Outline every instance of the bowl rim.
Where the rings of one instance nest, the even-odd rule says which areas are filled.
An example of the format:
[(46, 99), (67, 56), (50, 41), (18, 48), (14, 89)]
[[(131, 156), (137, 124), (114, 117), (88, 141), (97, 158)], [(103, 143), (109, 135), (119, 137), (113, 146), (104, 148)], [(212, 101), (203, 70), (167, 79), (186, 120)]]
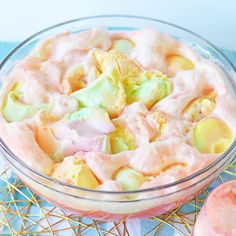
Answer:
[[(228, 149), (222, 154), (214, 161), (202, 169), (186, 177), (170, 183), (149, 188), (139, 190), (125, 191), (110, 191), (91, 189), (84, 188), (69, 184), (53, 178), (49, 176), (43, 174), (33, 169), (29, 166), (13, 153), (0, 136), (0, 144), (1, 148), (22, 166), (34, 174), (39, 177), (47, 180), (59, 185), (65, 186), (65, 187), (92, 193), (101, 194), (119, 195), (122, 194), (133, 194), (150, 192), (154, 191), (161, 190), (175, 186), (184, 183), (197, 177), (205, 173), (209, 170), (228, 157), (232, 150), (234, 150), (236, 146), (236, 137)], [(78, 18), (66, 21), (56, 24), (50, 26), (39, 31), (25, 39), (12, 50), (8, 53), (6, 57), (1, 61), (0, 66), (0, 70), (2, 69), (6, 62), (10, 59), (12, 55), (30, 41), (40, 35), (53, 29), (57, 28), (61, 26), (80, 21), (86, 20), (90, 20), (100, 18), (122, 18), (144, 20), (160, 23), (164, 25), (167, 25), (185, 32), (201, 40), (216, 51), (220, 56), (224, 58), (234, 72), (236, 74), (236, 68), (229, 58), (217, 47), (212, 43), (203, 37), (181, 26), (165, 21), (153, 18), (143, 16), (120, 14), (107, 14), (105, 15), (97, 15)], [(21, 171), (24, 175), (26, 174), (22, 171)]]
[[(226, 164), (227, 160), (224, 161), (226, 162), (221, 163), (219, 168), (217, 169), (212, 169), (214, 170), (210, 173), (209, 173), (201, 179), (197, 179), (197, 181), (193, 183), (190, 184), (192, 185), (185, 186), (181, 189), (179, 189), (176, 191), (157, 196), (152, 196), (148, 198), (141, 198), (129, 200), (113, 200), (107, 199), (105, 200), (106, 202), (117, 203), (128, 203), (133, 202), (131, 203), (138, 202), (148, 200), (152, 200), (158, 198), (158, 199), (166, 197), (171, 196), (174, 194), (179, 193), (190, 188), (195, 186), (201, 182), (204, 181), (209, 178), (216, 173), (221, 168)], [(105, 201), (102, 199), (98, 199), (88, 198), (88, 196), (79, 196), (66, 192), (62, 192), (59, 190), (51, 187), (42, 183), (37, 180), (33, 179), (33, 181), (41, 185), (46, 188), (48, 188), (54, 191), (67, 196), (74, 197), (77, 199), (93, 201), (94, 202), (103, 202)], [(121, 195), (125, 194), (129, 195), (134, 193), (134, 191), (119, 192), (99, 191), (100, 192), (96, 192), (96, 194), (113, 194), (117, 193), (117, 195)], [(9, 160), (8, 160), (11, 164), (15, 168), (20, 172), (19, 168), (15, 166), (16, 165)], [(31, 179), (32, 179), (28, 174), (24, 173), (22, 173), (26, 176)], [(84, 189), (75, 186), (75, 187), (83, 190), (87, 190), (88, 189)], [(64, 182), (62, 182), (62, 185), (64, 185)], [(152, 188), (150, 191), (153, 191)], [(145, 191), (145, 193), (148, 192), (148, 191)], [(71, 186), (74, 187), (74, 185)], [(135, 190), (138, 191), (140, 190)]]

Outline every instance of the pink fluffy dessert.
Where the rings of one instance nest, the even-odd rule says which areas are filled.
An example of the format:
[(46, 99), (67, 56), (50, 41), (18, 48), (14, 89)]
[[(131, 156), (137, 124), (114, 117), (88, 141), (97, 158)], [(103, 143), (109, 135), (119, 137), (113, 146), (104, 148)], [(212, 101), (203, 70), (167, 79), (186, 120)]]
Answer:
[[(48, 188), (47, 180), (43, 180), (45, 187), (39, 186), (19, 173), (22, 179), (37, 192), (56, 205), (69, 209), (73, 209), (83, 215), (107, 215), (128, 218), (131, 214), (138, 217), (151, 215), (169, 210), (190, 199), (209, 182), (210, 178), (198, 185), (199, 177), (169, 188), (164, 188), (157, 192), (144, 190), (176, 182), (201, 170), (216, 160), (229, 148), (235, 137), (236, 131), (236, 103), (226, 84), (227, 77), (217, 64), (200, 56), (188, 45), (170, 36), (149, 28), (127, 32), (111, 32), (101, 29), (94, 29), (74, 34), (64, 33), (43, 40), (24, 58), (15, 65), (10, 73), (5, 76), (1, 96), (0, 133), (2, 139), (12, 152), (32, 169), (43, 175), (60, 182), (59, 189), (68, 196), (61, 197), (59, 193)], [(99, 192), (102, 203), (88, 200), (92, 191)], [(170, 194), (165, 200), (161, 198), (143, 203), (140, 200)], [(76, 194), (84, 200), (76, 201), (70, 194)], [(104, 190), (120, 194), (115, 195), (103, 194)], [(190, 190), (185, 194), (181, 191), (191, 184)], [(126, 207), (119, 207), (122, 201), (126, 202)], [(174, 191), (178, 192), (178, 197), (171, 195)], [(138, 191), (131, 196), (126, 192)], [(137, 200), (135, 204), (127, 203), (131, 200)], [(106, 204), (106, 201), (117, 201), (116, 203)], [(67, 188), (64, 184), (72, 186), (73, 190)]]
[(193, 236), (215, 236), (219, 235), (224, 236), (236, 236), (236, 180), (232, 180), (220, 185), (215, 189), (211, 192), (203, 206), (195, 224)]

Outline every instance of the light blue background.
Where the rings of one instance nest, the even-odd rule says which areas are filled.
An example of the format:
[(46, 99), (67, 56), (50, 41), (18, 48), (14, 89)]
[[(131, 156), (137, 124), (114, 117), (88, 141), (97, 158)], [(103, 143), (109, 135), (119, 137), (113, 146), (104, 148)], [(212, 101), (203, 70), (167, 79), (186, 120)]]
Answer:
[(37, 31), (50, 25), (67, 20), (84, 16), (103, 14), (127, 14), (147, 16), (164, 20), (180, 25), (198, 33), (216, 44), (218, 47), (236, 50), (236, 0), (219, 1), (211, 0), (42, 0), (38, 1), (26, 0), (0, 0), (0, 6), (1, 10), (0, 19), (0, 41), (20, 41)]

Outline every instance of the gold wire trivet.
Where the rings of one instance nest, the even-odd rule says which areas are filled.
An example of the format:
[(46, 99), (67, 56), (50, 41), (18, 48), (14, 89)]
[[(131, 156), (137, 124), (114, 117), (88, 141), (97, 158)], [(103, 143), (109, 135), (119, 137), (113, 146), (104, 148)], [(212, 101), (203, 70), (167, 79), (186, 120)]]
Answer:
[[(108, 222), (79, 217), (51, 205), (35, 194), (22, 183), (20, 179), (13, 174), (9, 167), (5, 167), (0, 174), (0, 235), (67, 235), (95, 235), (132, 236), (131, 231), (127, 226), (127, 222)], [(155, 236), (159, 235), (166, 236), (176, 235), (183, 236), (187, 236), (191, 235), (191, 231), (199, 211), (206, 197), (211, 189), (223, 182), (227, 180), (236, 178), (236, 158), (216, 179), (213, 183), (193, 200), (174, 210), (156, 217), (142, 220), (142, 235), (147, 236)]]

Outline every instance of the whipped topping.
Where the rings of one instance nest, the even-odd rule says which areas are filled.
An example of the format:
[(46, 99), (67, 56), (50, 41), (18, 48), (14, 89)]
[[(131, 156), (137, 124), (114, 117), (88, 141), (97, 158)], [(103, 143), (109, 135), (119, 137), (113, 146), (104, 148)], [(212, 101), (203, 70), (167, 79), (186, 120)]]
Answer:
[[(176, 181), (192, 174), (208, 165), (218, 157), (220, 153), (201, 153), (194, 145), (193, 134), (195, 125), (199, 122), (186, 118), (184, 114), (185, 110), (196, 98), (211, 97), (216, 104), (215, 109), (203, 118), (216, 118), (225, 122), (232, 132), (234, 137), (236, 132), (236, 103), (227, 87), (223, 71), (214, 63), (200, 57), (187, 45), (167, 35), (162, 34), (153, 29), (145, 29), (131, 32), (113, 33), (96, 29), (76, 34), (66, 33), (51, 37), (43, 41), (25, 58), (16, 64), (13, 70), (7, 77), (2, 92), (2, 110), (0, 122), (0, 130), (1, 136), (12, 152), (28, 165), (34, 169), (44, 174), (53, 176), (54, 167), (60, 165), (66, 166), (68, 162), (67, 156), (81, 159), (88, 167), (99, 183), (98, 190), (123, 191), (120, 183), (114, 179), (115, 173), (122, 168), (129, 167), (145, 176), (145, 180), (140, 189), (148, 188)], [(184, 70), (170, 71), (167, 58), (173, 55), (177, 55), (190, 62), (191, 68)], [(150, 109), (142, 101), (148, 97), (149, 88), (154, 88), (162, 94)], [(114, 52), (111, 47), (116, 39), (129, 40), (127, 52)], [(14, 104), (17, 109), (24, 109), (23, 118), (8, 120), (5, 117), (17, 116), (18, 112), (11, 110), (10, 104)], [(151, 78), (142, 78), (138, 75), (147, 70)], [(43, 139), (50, 140), (53, 148), (48, 148)], [(39, 127), (47, 131), (39, 136)], [(62, 177), (61, 181), (67, 182), (66, 177)], [(122, 131), (115, 133), (119, 126)], [(132, 98), (130, 104), (128, 104), (128, 97)], [(114, 111), (117, 106), (120, 110)], [(60, 154), (60, 158), (54, 158)], [(7, 95), (11, 93), (13, 97)]]

